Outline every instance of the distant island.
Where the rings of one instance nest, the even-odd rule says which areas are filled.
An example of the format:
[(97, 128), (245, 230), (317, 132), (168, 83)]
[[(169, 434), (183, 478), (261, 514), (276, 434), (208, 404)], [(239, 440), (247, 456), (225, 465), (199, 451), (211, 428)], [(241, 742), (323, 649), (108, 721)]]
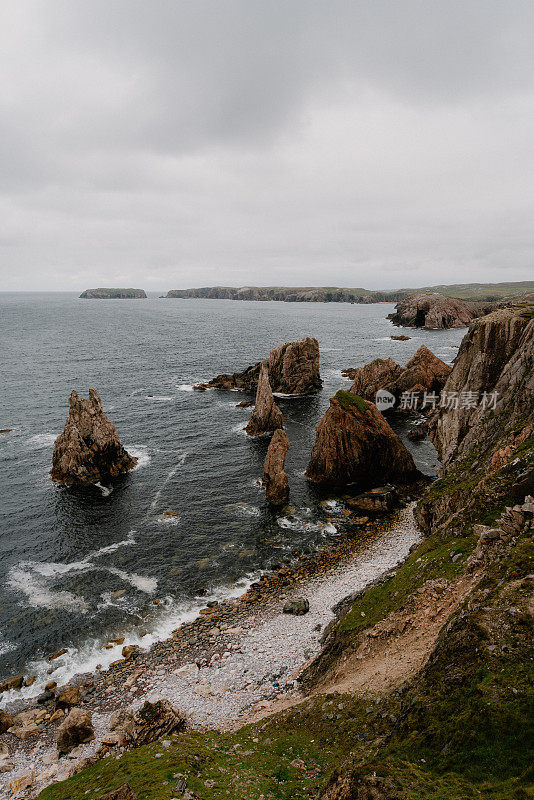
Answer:
[(85, 299), (135, 299), (146, 298), (147, 296), (145, 291), (141, 289), (125, 288), (97, 288), (95, 289), (86, 289), (80, 296), (80, 298)]
[(466, 300), (482, 300), (487, 302), (496, 301), (507, 297), (524, 294), (534, 291), (534, 281), (500, 283), (440, 285), (417, 288), (406, 288), (389, 291), (377, 291), (360, 288), (320, 287), (225, 287), (221, 286), (173, 290), (168, 291), (164, 298), (188, 298), (294, 302), (337, 302), (362, 303), (398, 302), (415, 293), (436, 293), (449, 297), (454, 297)]

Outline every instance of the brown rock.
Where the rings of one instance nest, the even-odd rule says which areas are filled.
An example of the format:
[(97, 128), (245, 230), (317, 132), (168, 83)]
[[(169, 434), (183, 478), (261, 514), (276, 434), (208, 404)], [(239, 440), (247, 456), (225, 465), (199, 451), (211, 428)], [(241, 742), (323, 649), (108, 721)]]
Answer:
[(283, 420), (282, 413), (274, 401), (273, 395), (270, 385), (266, 364), (262, 363), (260, 371), (257, 389), (255, 406), (249, 422), (246, 427), (246, 431), (248, 435), (255, 436), (272, 432), (283, 427)]
[(390, 358), (384, 359), (379, 358), (362, 367), (356, 369), (352, 372), (353, 382), (351, 392), (364, 398), (373, 401), (378, 390), (387, 388), (402, 374), (403, 368)]
[(80, 704), (81, 700), (81, 692), (79, 686), (68, 686), (56, 697), (55, 706), (56, 709), (69, 709)]
[(397, 325), (430, 329), (436, 329), (459, 328), (468, 326), (473, 319), (494, 309), (497, 304), (480, 301), (466, 301), (441, 295), (436, 293), (421, 293), (406, 297), (397, 303), (395, 313), (388, 316)]
[(2, 709), (0, 709), (0, 735), (4, 733), (12, 726), (14, 722), (13, 717), (9, 713)]
[(168, 700), (163, 699), (152, 703), (147, 700), (139, 710), (134, 714), (133, 721), (135, 728), (135, 746), (139, 747), (184, 728), (186, 721), (185, 715), (174, 707)]
[(132, 655), (138, 652), (139, 650), (139, 646), (137, 645), (127, 645), (122, 648), (122, 649), (121, 653), (124, 658), (127, 659)]
[(136, 795), (129, 784), (125, 783), (120, 786), (116, 789), (111, 792), (104, 795), (99, 796), (96, 800), (138, 800)]
[(60, 753), (68, 753), (80, 744), (94, 740), (94, 730), (91, 719), (91, 714), (86, 710), (74, 707), (66, 718), (57, 728), (56, 735), (57, 748)]
[(264, 464), (263, 484), (266, 488), (266, 497), (269, 502), (275, 505), (282, 505), (288, 502), (289, 496), (289, 487), (288, 478), (284, 468), (286, 455), (289, 448), (289, 441), (286, 432), (278, 428), (275, 432), (270, 442)]
[(50, 655), (49, 657), (49, 661), (52, 661), (63, 655), (68, 652), (67, 648), (63, 648), (61, 649), (55, 653)]
[(398, 503), (398, 496), (394, 488), (389, 485), (384, 487), (378, 487), (367, 492), (359, 495), (346, 501), (349, 507), (362, 511), (378, 513), (384, 513), (393, 509)]
[(390, 337), (393, 340), (406, 341), (411, 339), (411, 337), (404, 335), (394, 335)]
[(69, 484), (81, 484), (89, 482), (107, 481), (133, 468), (137, 464), (137, 459), (129, 455), (120, 442), (115, 427), (104, 413), (101, 401), (96, 391), (91, 386), (88, 400), (79, 397), (75, 390), (69, 396), (69, 415), (63, 433), (56, 439), (53, 456), (53, 466), (50, 474), (54, 480)]
[(46, 692), (52, 692), (57, 686), (57, 682), (53, 680), (48, 682), (47, 682), (44, 688), (45, 693)]
[(309, 479), (318, 483), (339, 486), (354, 484), (365, 486), (382, 483), (386, 480), (403, 483), (416, 479), (419, 474), (410, 454), (375, 406), (350, 392), (340, 391), (330, 401), (330, 407), (317, 426), (316, 440), (306, 474)]
[(7, 691), (20, 689), (23, 684), (24, 676), (18, 675), (7, 679), (0, 684), (0, 693)]
[[(318, 392), (322, 385), (319, 369), (319, 346), (317, 340), (311, 337), (307, 337), (299, 341), (284, 343), (271, 351), (267, 363), (269, 381), (273, 392), (284, 394), (312, 394)], [(237, 388), (252, 392), (256, 392), (262, 361), (248, 367), (242, 372), (230, 374), (221, 374), (208, 383), (195, 385), (195, 389), (215, 388), (228, 390)]]

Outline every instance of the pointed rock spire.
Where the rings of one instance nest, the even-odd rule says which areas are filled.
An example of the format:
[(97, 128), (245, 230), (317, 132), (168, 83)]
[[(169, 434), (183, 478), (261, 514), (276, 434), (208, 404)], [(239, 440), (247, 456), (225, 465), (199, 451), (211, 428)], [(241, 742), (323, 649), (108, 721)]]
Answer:
[(266, 362), (263, 362), (261, 366), (258, 381), (255, 406), (246, 429), (247, 435), (256, 436), (271, 432), (283, 427), (283, 418), (282, 413), (274, 401), (273, 395), (269, 381), (268, 371)]

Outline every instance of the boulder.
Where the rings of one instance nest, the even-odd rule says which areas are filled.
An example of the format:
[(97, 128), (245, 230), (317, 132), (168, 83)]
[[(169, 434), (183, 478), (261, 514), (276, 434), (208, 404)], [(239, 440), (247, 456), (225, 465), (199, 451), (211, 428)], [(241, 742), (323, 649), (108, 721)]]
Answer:
[(9, 713), (2, 709), (0, 709), (0, 736), (4, 733), (13, 725), (14, 721), (13, 717)]
[(0, 693), (7, 691), (20, 689), (23, 686), (24, 676), (18, 675), (7, 679), (0, 683)]
[[(299, 341), (285, 343), (271, 350), (267, 363), (269, 381), (273, 392), (290, 395), (301, 394), (313, 394), (320, 390), (322, 383), (319, 370), (319, 346), (317, 340), (312, 337), (307, 337)], [(226, 390), (241, 389), (250, 392), (256, 392), (262, 361), (248, 367), (244, 371), (231, 374), (221, 374), (207, 383), (198, 384), (192, 388), (199, 390), (214, 388)]]
[(284, 468), (286, 455), (289, 448), (289, 441), (286, 432), (278, 428), (274, 434), (269, 445), (264, 464), (263, 484), (266, 488), (266, 498), (272, 505), (284, 505), (289, 500), (289, 487), (288, 478)]
[(255, 406), (249, 422), (246, 427), (247, 435), (256, 436), (272, 432), (283, 427), (283, 418), (282, 413), (274, 401), (273, 394), (270, 386), (267, 367), (264, 362), (261, 367), (258, 381)]
[(95, 738), (91, 715), (89, 711), (79, 708), (73, 708), (63, 722), (58, 727), (56, 733), (56, 742), (59, 753), (67, 754), (80, 744), (90, 742)]
[(468, 326), (473, 319), (494, 309), (497, 304), (481, 301), (466, 301), (456, 298), (446, 297), (437, 293), (420, 293), (406, 297), (397, 303), (395, 312), (388, 317), (396, 325), (429, 329), (438, 329), (459, 328)]
[(398, 436), (373, 404), (350, 392), (339, 391), (330, 401), (330, 407), (317, 425), (316, 440), (306, 474), (309, 479), (320, 484), (338, 486), (353, 484), (363, 486), (383, 485), (384, 479), (399, 483), (407, 483), (416, 479), (420, 474), (416, 468), (412, 457)]
[(72, 392), (69, 398), (69, 414), (64, 430), (56, 440), (53, 455), (53, 464), (50, 474), (54, 480), (71, 485), (107, 481), (134, 468), (138, 460), (129, 454), (121, 444), (115, 427), (104, 413), (101, 401), (95, 389), (91, 387), (89, 391), (89, 399), (79, 397), (76, 391)]
[(186, 721), (185, 715), (174, 707), (164, 698), (153, 703), (146, 701), (133, 716), (135, 746), (139, 747), (184, 728)]
[(69, 686), (62, 690), (56, 698), (55, 705), (56, 710), (59, 709), (69, 709), (80, 704), (81, 700), (81, 689), (77, 686)]
[(399, 504), (399, 499), (395, 488), (391, 486), (385, 486), (376, 488), (352, 498), (346, 500), (346, 504), (351, 508), (361, 511), (380, 513), (388, 512), (394, 508)]
[(120, 786), (116, 789), (111, 792), (99, 796), (96, 800), (138, 800), (136, 795), (129, 784), (125, 783)]
[(132, 645), (125, 645), (122, 649), (121, 653), (124, 659), (128, 659), (139, 651), (139, 646), (131, 644)]
[(283, 609), (283, 613), (288, 614), (299, 616), (306, 614), (309, 610), (309, 601), (305, 598), (300, 597), (289, 600), (284, 604)]

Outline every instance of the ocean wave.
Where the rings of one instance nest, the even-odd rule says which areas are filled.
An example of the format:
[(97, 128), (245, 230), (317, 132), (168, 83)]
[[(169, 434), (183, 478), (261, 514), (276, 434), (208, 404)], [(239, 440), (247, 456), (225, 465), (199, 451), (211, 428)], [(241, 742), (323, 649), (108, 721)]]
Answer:
[(172, 479), (178, 470), (185, 462), (188, 453), (181, 453), (178, 458), (177, 462), (172, 468), (169, 472), (161, 485), (158, 490), (157, 490), (151, 503), (151, 508), (154, 509), (156, 508), (158, 503), (161, 498), (161, 494), (163, 490)]
[(112, 487), (106, 487), (99, 482), (96, 482), (94, 485), (100, 489), (103, 497), (107, 497), (108, 496), (112, 493), (113, 489)]
[(175, 396), (151, 395), (146, 395), (146, 399), (155, 401), (164, 402), (169, 402), (173, 400)]
[(194, 391), (193, 386), (192, 384), (181, 384), (176, 387), (180, 391)]
[(57, 433), (42, 433), (31, 436), (27, 441), (27, 444), (33, 449), (39, 449), (53, 446), (59, 434)]
[(115, 567), (107, 567), (106, 569), (109, 573), (118, 577), (125, 582), (129, 584), (143, 593), (152, 594), (156, 591), (158, 583), (157, 579), (135, 573), (130, 573)]
[(278, 526), (284, 529), (302, 532), (321, 532), (325, 534), (333, 534), (338, 532), (336, 526), (328, 522), (311, 522), (303, 520), (299, 518), (282, 517), (277, 519)]
[(148, 465), (151, 461), (151, 457), (148, 452), (148, 446), (144, 445), (125, 445), (125, 448), (129, 454), (137, 458), (138, 462), (132, 471), (138, 470)]
[(236, 502), (225, 506), (226, 509), (232, 511), (236, 511), (243, 515), (251, 517), (256, 517), (261, 515), (261, 510), (259, 507), (255, 506), (242, 502)]
[(246, 431), (244, 427), (243, 426), (243, 421), (236, 425), (231, 428), (231, 432), (246, 436)]
[(43, 572), (34, 566), (46, 567), (48, 565), (35, 565), (30, 562), (26, 562), (11, 569), (7, 577), (7, 585), (15, 591), (24, 593), (27, 604), (34, 608), (41, 608), (61, 610), (77, 613), (87, 613), (88, 606), (84, 599), (66, 590), (56, 590), (51, 587), (47, 578), (51, 576), (46, 573), (46, 568)]

